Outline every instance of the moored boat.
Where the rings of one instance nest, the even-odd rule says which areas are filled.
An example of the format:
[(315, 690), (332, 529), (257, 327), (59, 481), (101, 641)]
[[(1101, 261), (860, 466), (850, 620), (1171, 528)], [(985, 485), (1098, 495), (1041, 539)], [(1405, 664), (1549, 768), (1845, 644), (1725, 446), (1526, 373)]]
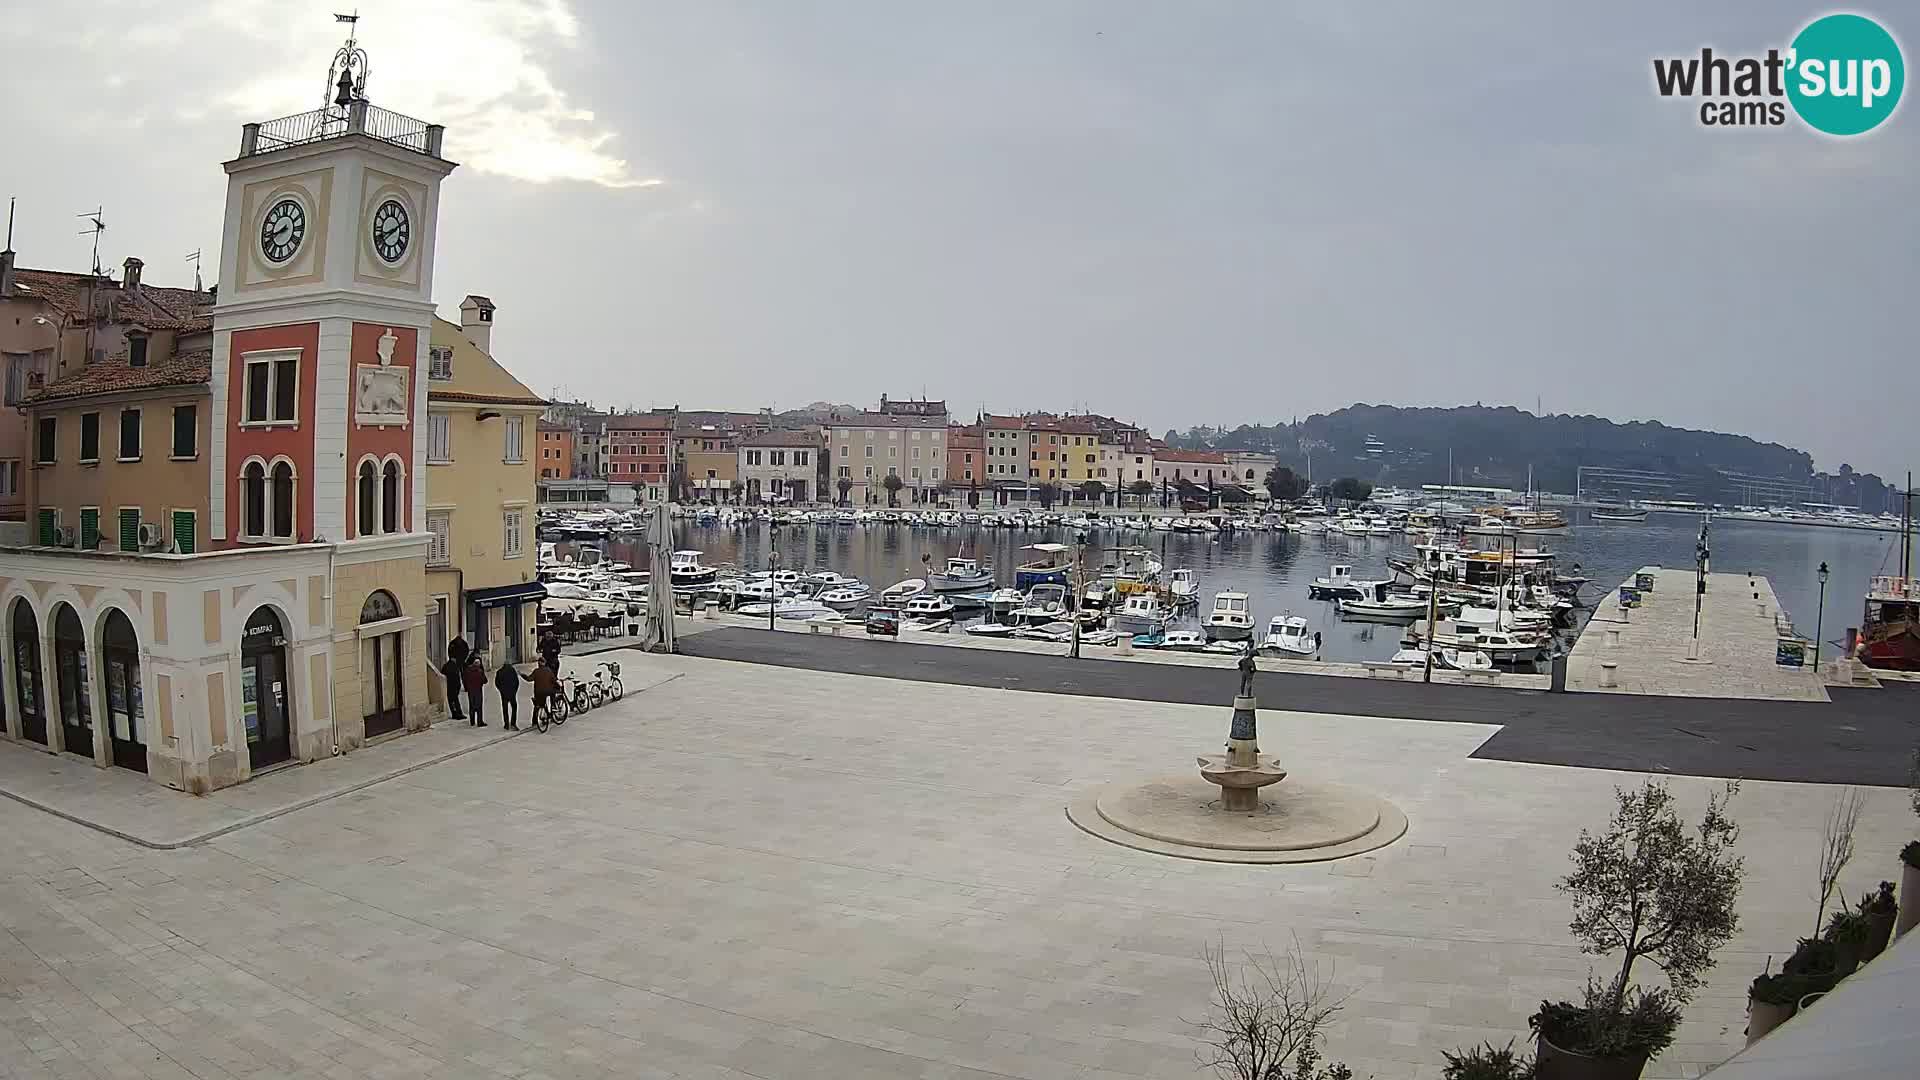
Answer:
[(1244, 641), (1252, 636), (1254, 624), (1247, 593), (1230, 590), (1224, 590), (1216, 594), (1212, 609), (1207, 616), (1204, 623), (1205, 632), (1210, 640), (1235, 641)]

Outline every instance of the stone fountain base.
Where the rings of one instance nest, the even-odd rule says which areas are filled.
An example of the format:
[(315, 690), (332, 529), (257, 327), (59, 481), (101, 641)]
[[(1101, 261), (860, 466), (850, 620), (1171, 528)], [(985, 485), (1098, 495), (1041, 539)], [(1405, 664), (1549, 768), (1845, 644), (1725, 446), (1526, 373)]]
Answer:
[(1340, 785), (1292, 779), (1261, 789), (1259, 804), (1251, 811), (1229, 810), (1222, 803), (1222, 788), (1197, 775), (1187, 774), (1113, 786), (1070, 802), (1066, 814), (1080, 829), (1110, 842), (1148, 852), (1197, 860), (1263, 864), (1315, 862), (1344, 858), (1387, 846), (1406, 832), (1408, 819), (1391, 803)]

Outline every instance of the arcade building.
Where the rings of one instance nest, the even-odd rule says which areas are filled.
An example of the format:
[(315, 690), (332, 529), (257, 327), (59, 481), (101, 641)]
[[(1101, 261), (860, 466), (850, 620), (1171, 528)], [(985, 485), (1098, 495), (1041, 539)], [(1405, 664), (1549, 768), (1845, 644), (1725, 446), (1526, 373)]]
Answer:
[(26, 398), (31, 420), (26, 542), (0, 547), (0, 699), (5, 738), (28, 747), (140, 772), (167, 786), (199, 794), (240, 782), (267, 768), (322, 758), (428, 726), (428, 644), (427, 407), (434, 257), (440, 185), (456, 165), (442, 156), (442, 128), (373, 106), (365, 96), (365, 55), (348, 42), (327, 77), (340, 88), (323, 109), (244, 126), (237, 155), (223, 165), (228, 178), (221, 260), (208, 347), (156, 357), (128, 352), (91, 357), (84, 367), (38, 380)]

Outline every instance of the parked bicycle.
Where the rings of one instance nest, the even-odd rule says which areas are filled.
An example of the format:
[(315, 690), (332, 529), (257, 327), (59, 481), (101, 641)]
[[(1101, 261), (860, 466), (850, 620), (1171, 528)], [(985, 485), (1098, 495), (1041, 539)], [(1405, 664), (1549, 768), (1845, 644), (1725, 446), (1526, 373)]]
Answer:
[(570, 712), (575, 715), (582, 714), (599, 702), (593, 700), (587, 682), (562, 676), (561, 680), (562, 692), (569, 702)]
[(624, 687), (619, 675), (619, 662), (603, 662), (596, 669), (588, 686), (589, 699), (592, 705), (596, 707), (608, 701), (619, 701), (624, 693)]

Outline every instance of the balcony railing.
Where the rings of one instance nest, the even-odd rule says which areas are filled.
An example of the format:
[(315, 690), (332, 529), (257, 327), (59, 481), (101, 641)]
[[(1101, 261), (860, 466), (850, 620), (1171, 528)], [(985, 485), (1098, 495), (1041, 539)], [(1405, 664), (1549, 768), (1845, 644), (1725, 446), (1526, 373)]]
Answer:
[(389, 144), (433, 157), (440, 157), (444, 128), (357, 100), (345, 108), (328, 107), (260, 123), (244, 125), (240, 158), (356, 134), (363, 134)]

